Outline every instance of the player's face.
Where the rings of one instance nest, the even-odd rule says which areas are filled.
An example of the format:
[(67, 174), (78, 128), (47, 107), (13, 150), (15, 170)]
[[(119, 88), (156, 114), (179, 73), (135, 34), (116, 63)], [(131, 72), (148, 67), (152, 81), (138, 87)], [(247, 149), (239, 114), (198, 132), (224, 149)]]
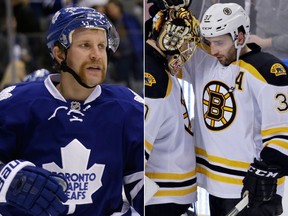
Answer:
[(211, 50), (211, 54), (217, 58), (222, 65), (227, 66), (233, 61), (236, 59), (236, 50), (232, 39), (230, 35), (226, 34), (227, 35), (216, 36), (218, 37), (204, 38), (207, 40)]
[(101, 29), (87, 29), (83, 28), (81, 29), (77, 29), (72, 35), (72, 43), (67, 53), (67, 65), (71, 67), (80, 77), (83, 82), (89, 86), (93, 86), (103, 82), (105, 80), (107, 67), (107, 51), (106, 53), (107, 43), (106, 32)]

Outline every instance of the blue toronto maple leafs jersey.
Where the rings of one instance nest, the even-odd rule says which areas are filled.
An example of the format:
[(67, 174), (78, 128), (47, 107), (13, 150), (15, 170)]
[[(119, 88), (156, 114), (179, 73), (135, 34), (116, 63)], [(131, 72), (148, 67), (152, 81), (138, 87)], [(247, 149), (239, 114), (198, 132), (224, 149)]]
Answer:
[[(85, 101), (65, 100), (57, 90), (53, 83), (59, 81), (59, 75), (49, 75), (45, 82), (22, 83), (4, 89), (0, 94), (0, 161), (6, 163), (15, 159), (21, 159), (33, 162), (36, 166), (41, 167), (65, 177), (68, 183), (68, 189), (66, 193), (69, 199), (66, 203), (69, 207), (69, 214), (74, 215), (97, 216), (113, 215), (117, 212), (121, 215), (133, 215), (130, 208), (123, 202), (122, 193), (124, 187), (126, 198), (141, 215), (143, 208), (143, 109), (142, 98), (128, 88), (111, 85), (98, 85)], [(14, 215), (24, 215), (22, 212), (8, 205), (0, 205), (0, 213), (5, 216)]]

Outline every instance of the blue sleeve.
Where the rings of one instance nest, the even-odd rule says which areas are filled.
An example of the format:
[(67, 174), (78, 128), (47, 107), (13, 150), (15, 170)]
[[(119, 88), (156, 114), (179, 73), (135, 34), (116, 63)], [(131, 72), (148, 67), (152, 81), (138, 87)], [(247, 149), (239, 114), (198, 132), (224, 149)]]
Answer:
[(137, 105), (127, 112), (127, 116), (123, 133), (125, 138), (124, 137), (125, 148), (123, 153), (124, 157), (125, 170), (124, 171), (124, 188), (127, 199), (134, 208), (140, 215), (144, 215), (144, 181), (144, 131), (143, 108), (143, 104), (135, 101)]
[[(0, 99), (0, 161), (7, 163), (8, 162), (18, 157), (16, 156), (21, 150), (18, 145), (23, 137), (25, 126), (28, 116), (27, 111), (26, 113), (26, 108), (18, 97), (11, 94), (11, 92), (14, 93), (12, 87), (8, 87), (7, 89), (3, 90), (0, 94), (1, 94)], [(10, 93), (9, 89), (12, 89)], [(3, 95), (7, 95), (4, 98)]]

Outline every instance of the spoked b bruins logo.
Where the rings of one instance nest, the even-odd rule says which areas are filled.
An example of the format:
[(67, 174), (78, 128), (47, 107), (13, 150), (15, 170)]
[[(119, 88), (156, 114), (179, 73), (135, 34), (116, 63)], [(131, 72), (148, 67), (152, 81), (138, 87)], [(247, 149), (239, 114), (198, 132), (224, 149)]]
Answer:
[(210, 130), (217, 131), (227, 128), (233, 121), (235, 117), (236, 113), (236, 105), (234, 97), (232, 92), (229, 92), (229, 87), (221, 82), (215, 81), (211, 81), (205, 86), (203, 94), (203, 109), (204, 121), (206, 125)]

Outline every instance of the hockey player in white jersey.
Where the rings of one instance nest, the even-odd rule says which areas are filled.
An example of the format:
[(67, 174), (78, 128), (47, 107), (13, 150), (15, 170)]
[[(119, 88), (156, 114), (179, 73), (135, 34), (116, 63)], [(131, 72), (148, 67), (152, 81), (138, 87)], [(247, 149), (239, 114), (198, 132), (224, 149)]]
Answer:
[[(22, 83), (8, 87), (0, 93), (0, 159), (2, 163), (0, 174), (0, 214), (5, 216), (26, 215), (53, 216), (60, 215), (99, 216), (122, 215), (143, 215), (143, 185), (144, 181), (143, 144), (144, 139), (143, 124), (143, 99), (131, 90), (125, 87), (106, 84), (102, 84), (105, 79), (109, 52), (115, 52), (119, 44), (119, 37), (114, 27), (104, 15), (91, 8), (79, 7), (68, 7), (60, 10), (53, 16), (46, 41), (58, 73), (49, 75), (44, 81)], [(125, 192), (125, 199), (121, 195)]]
[(201, 33), (209, 47), (210, 55), (202, 49), (197, 49), (194, 55), (185, 65), (182, 72), (182, 77), (193, 84), (195, 96), (195, 111), (194, 128), (197, 162), (197, 178), (198, 184), (209, 192), (210, 212), (212, 216), (220, 216), (225, 215), (240, 201), (241, 197), (249, 194), (249, 205), (238, 215), (278, 215), (282, 213), (283, 178), (280, 178), (288, 173), (288, 82), (287, 67), (277, 58), (267, 53), (261, 52), (259, 45), (246, 43), (249, 36), (250, 20), (243, 8), (237, 4), (233, 3), (223, 4), (219, 3), (211, 6), (205, 13), (200, 25)]
[[(172, 10), (161, 11), (154, 17), (152, 29), (147, 29), (149, 33), (145, 48), (145, 157), (146, 161), (145, 174), (148, 179), (145, 185), (145, 196), (146, 200), (145, 213), (146, 216), (180, 216), (186, 212), (191, 204), (195, 202), (197, 197), (196, 176), (196, 166), (193, 136), (190, 119), (183, 95), (181, 87), (176, 76), (177, 70), (181, 68), (185, 62), (191, 55), (195, 46), (187, 47), (192, 36), (191, 32), (192, 14), (185, 10)], [(178, 23), (186, 23), (187, 25), (183, 28), (178, 28)], [(148, 195), (153, 197), (148, 200)]]

